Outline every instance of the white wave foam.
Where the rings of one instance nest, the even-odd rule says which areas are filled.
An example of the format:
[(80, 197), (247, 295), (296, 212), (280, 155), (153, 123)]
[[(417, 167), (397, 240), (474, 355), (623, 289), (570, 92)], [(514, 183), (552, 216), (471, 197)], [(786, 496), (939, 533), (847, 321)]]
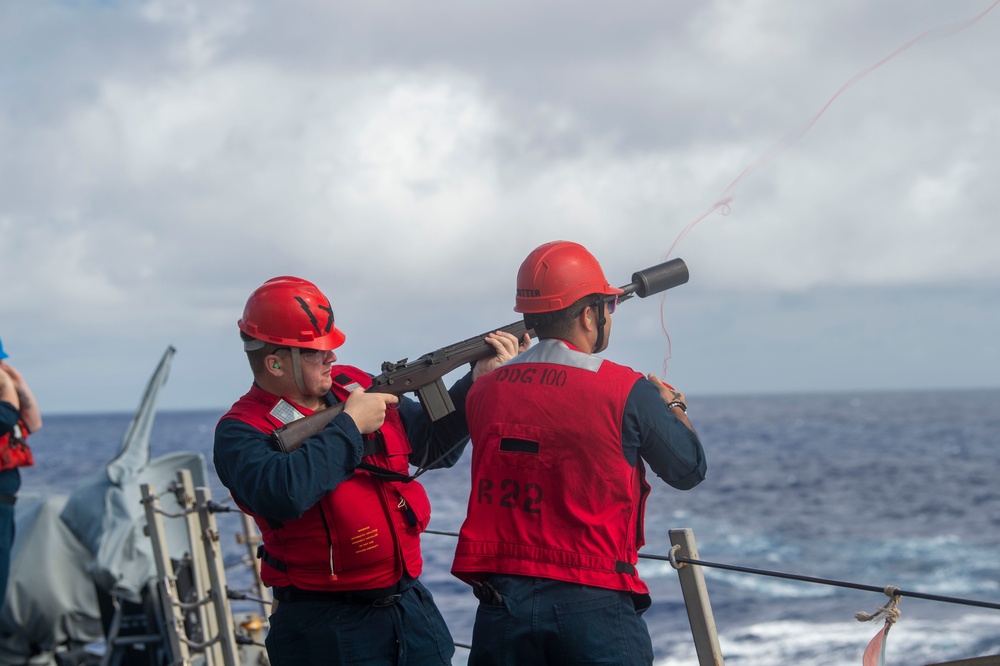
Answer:
[[(720, 644), (726, 664), (730, 666), (774, 666), (778, 664), (808, 664), (812, 666), (856, 666), (860, 663), (865, 647), (884, 625), (846, 621), (835, 623), (812, 623), (800, 621), (783, 621), (746, 626), (738, 631), (720, 634)], [(904, 616), (892, 629), (887, 638), (886, 660), (888, 664), (919, 664), (1000, 653), (1000, 638), (984, 645), (983, 636), (1000, 636), (1000, 613), (988, 614), (970, 614), (948, 622), (914, 620), (907, 622)], [(692, 643), (668, 646), (673, 653), (656, 661), (657, 666), (689, 666), (698, 660)]]

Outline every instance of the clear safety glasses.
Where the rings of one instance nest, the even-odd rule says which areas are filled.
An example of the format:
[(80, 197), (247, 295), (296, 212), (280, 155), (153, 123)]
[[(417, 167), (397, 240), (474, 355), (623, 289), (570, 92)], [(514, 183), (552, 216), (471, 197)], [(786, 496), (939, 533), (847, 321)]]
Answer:
[[(333, 350), (316, 350), (312, 349), (298, 348), (300, 357), (303, 362), (315, 365), (320, 365), (328, 361), (332, 360)], [(287, 346), (274, 349), (272, 353), (276, 353), (280, 351), (286, 351), (291, 353), (292, 348)]]

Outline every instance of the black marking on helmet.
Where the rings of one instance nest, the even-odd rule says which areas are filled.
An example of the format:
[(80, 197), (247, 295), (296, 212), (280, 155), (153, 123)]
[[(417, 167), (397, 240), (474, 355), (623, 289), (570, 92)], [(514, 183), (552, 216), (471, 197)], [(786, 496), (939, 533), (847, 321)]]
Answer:
[(303, 298), (296, 296), (295, 300), (299, 302), (300, 306), (307, 315), (312, 323), (317, 333), (321, 333), (320, 328), (318, 321), (316, 317), (312, 312), (307, 302)]
[(328, 314), (327, 325), (326, 323), (325, 333), (329, 333), (334, 323), (334, 314), (331, 305), (319, 305), (318, 307), (322, 310)]

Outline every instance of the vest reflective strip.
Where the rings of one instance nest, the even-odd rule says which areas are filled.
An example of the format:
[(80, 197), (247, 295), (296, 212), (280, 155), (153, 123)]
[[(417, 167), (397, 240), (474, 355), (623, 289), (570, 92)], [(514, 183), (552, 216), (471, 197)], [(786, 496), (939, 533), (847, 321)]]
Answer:
[(282, 397), (268, 413), (284, 425), (305, 417), (300, 411)]
[(547, 339), (538, 343), (509, 361), (505, 365), (521, 363), (539, 363), (556, 364), (580, 369), (597, 373), (604, 360), (597, 356), (569, 349), (563, 341), (556, 339)]

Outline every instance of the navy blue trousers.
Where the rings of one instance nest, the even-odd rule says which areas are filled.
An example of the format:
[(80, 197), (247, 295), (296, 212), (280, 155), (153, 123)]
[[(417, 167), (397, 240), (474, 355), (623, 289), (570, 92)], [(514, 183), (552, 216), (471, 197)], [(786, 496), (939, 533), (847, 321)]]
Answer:
[[(4, 605), (9, 575), (12, 549), (15, 536), (15, 506), (8, 503), (0, 503), (0, 608)], [(20, 488), (21, 480), (19, 470), (15, 469), (0, 471), (0, 494), (14, 497)]]
[(436, 666), (450, 664), (455, 650), (453, 639), (430, 593), (420, 582), (416, 581), (394, 605), (374, 608), (371, 604), (337, 603), (326, 601), (303, 601), (279, 602), (276, 612), (270, 616), (270, 628), (265, 642), (271, 666), (314, 666), (318, 664), (369, 664), (375, 666)]
[(646, 608), (637, 609), (632, 595), (628, 593), (539, 578), (493, 575), (489, 581), (504, 599), (500, 605), (481, 602), (477, 611), (469, 660), (469, 666), (497, 666), (603, 664), (627, 666), (648, 666), (653, 660), (652, 644), (642, 613)]

